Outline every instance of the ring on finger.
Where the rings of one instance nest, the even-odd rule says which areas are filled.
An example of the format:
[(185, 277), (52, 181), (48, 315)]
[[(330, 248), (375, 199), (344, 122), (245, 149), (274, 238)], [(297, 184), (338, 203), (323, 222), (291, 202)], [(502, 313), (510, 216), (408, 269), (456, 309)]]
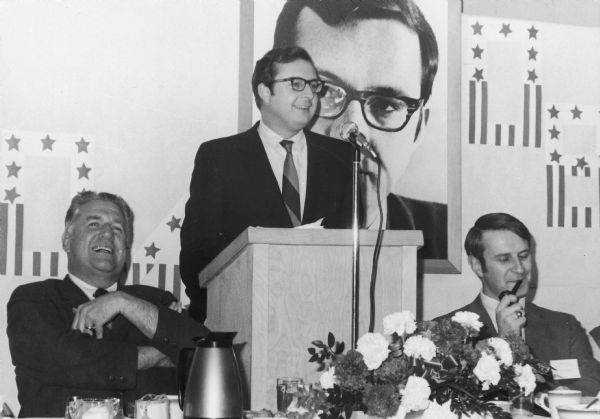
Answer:
[(95, 327), (93, 326), (85, 326), (86, 331), (87, 330), (91, 330), (90, 331), (95, 329)]
[(516, 314), (517, 318), (520, 318), (524, 316), (522, 315), (524, 315), (522, 311), (517, 311)]

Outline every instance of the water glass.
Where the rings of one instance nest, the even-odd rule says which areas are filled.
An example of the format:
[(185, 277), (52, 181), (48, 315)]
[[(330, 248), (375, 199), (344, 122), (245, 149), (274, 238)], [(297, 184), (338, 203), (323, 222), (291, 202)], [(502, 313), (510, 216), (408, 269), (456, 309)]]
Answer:
[(288, 408), (292, 403), (297, 398), (299, 390), (303, 387), (303, 379), (296, 377), (281, 377), (277, 379), (277, 410), (281, 412), (286, 412)]
[(75, 396), (69, 399), (66, 404), (65, 415), (65, 419), (114, 419), (120, 411), (120, 400), (117, 398), (108, 398), (104, 399), (98, 398), (82, 398)]
[(157, 395), (147, 394), (136, 401), (134, 419), (170, 419), (170, 403), (168, 397), (165, 395)]
[(511, 407), (511, 413), (513, 416), (513, 418), (525, 418), (533, 416), (533, 392), (527, 396), (522, 394), (513, 399)]

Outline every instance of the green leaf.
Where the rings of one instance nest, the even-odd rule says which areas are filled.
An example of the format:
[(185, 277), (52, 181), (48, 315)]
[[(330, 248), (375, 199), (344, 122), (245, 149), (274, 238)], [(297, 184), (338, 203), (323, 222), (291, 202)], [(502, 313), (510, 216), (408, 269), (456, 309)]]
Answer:
[(309, 362), (317, 362), (319, 360), (319, 356), (317, 354), (313, 354), (309, 359)]
[(338, 346), (337, 344), (335, 351), (335, 354), (338, 355), (343, 353), (345, 349), (345, 343), (343, 342), (338, 342)]
[(323, 348), (325, 347), (324, 343), (320, 340), (315, 340), (311, 342), (312, 344), (313, 345), (317, 347)]
[(315, 348), (311, 348), (313, 347), (307, 349), (309, 354), (314, 355), (316, 352)]

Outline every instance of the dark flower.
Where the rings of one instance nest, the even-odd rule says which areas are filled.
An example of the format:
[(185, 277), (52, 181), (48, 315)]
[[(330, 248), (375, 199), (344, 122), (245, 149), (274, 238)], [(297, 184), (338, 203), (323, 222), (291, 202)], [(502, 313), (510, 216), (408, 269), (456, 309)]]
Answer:
[(363, 393), (363, 402), (367, 408), (368, 414), (384, 418), (394, 416), (397, 411), (401, 401), (401, 398), (397, 387), (392, 384), (383, 384), (379, 385), (371, 385), (367, 386)]
[(363, 355), (354, 350), (350, 350), (345, 355), (341, 355), (337, 357), (333, 365), (335, 366), (335, 374), (341, 387), (351, 390), (362, 390), (365, 385), (365, 380), (369, 373), (368, 369), (363, 360)]
[(380, 367), (374, 371), (374, 375), (375, 379), (385, 383), (390, 383), (396, 385), (406, 382), (408, 376), (412, 374), (411, 365), (408, 357), (392, 357), (384, 361)]
[(436, 346), (438, 353), (442, 356), (456, 355), (462, 353), (462, 346), (469, 336), (468, 331), (461, 325), (448, 319), (442, 319), (438, 321), (427, 322), (425, 336), (430, 338)]

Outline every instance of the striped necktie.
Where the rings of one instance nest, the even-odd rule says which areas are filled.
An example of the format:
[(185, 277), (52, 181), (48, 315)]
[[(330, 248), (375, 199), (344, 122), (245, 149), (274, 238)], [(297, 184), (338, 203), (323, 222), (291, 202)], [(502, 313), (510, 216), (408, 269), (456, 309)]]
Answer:
[(293, 142), (288, 140), (281, 140), (280, 145), (286, 149), (286, 157), (284, 163), (282, 186), (282, 196), (292, 223), (294, 227), (301, 224), (300, 200), (299, 189), (299, 183), (297, 171), (294, 164), (292, 150)]

